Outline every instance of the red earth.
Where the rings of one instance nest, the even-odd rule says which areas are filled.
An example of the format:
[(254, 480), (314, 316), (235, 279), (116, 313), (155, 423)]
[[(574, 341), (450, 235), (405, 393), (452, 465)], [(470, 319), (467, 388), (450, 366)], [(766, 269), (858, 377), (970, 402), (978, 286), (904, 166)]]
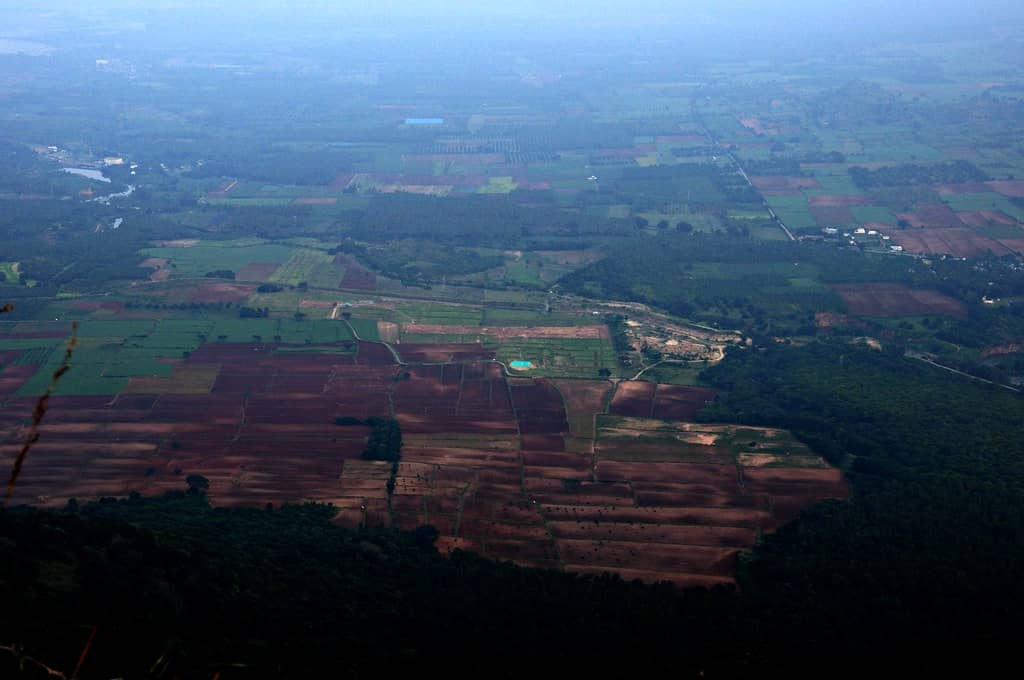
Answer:
[(939, 228), (937, 229), (911, 229), (890, 231), (892, 242), (901, 246), (908, 253), (929, 255), (936, 254), (946, 254), (958, 257), (970, 257), (980, 255), (990, 251), (997, 255), (1009, 254), (1017, 249), (1014, 243), (1003, 240), (995, 240), (971, 229), (963, 228)]
[[(210, 479), (210, 499), (216, 506), (314, 501), (334, 503), (341, 526), (385, 525), (411, 529), (428, 522), (440, 530), (439, 550), (474, 549), (488, 557), (579, 572), (612, 570), (633, 577), (687, 585), (731, 581), (738, 551), (752, 547), (759, 530), (772, 530), (807, 504), (846, 493), (839, 472), (828, 469), (741, 468), (731, 456), (711, 445), (679, 444), (667, 461), (654, 442), (602, 437), (594, 447), (571, 446), (569, 416), (593, 419), (604, 412), (610, 382), (507, 377), (501, 365), (473, 355), (480, 346), (398, 346), (408, 365), (397, 365), (389, 349), (380, 343), (354, 343), (352, 354), (338, 353), (339, 345), (296, 352), (277, 344), (206, 343), (174, 367), (176, 376), (209, 376), (209, 390), (203, 394), (139, 393), (53, 397), (16, 489), (15, 502), (60, 506), (73, 497), (83, 500), (138, 491), (149, 495), (183, 487), (186, 475), (200, 474)], [(691, 417), (715, 393), (699, 388), (624, 381), (611, 401), (611, 412), (678, 419)], [(0, 363), (0, 461), (9, 465), (20, 449), (36, 399), (10, 396), (38, 367), (16, 365), (20, 352), (2, 351)], [(369, 428), (334, 424), (337, 417), (390, 416), (400, 421), (405, 442), (392, 496), (387, 493), (391, 464), (360, 460)], [(438, 363), (417, 363), (408, 357), (450, 357)]]
[(937, 314), (965, 318), (967, 311), (965, 304), (955, 299), (933, 290), (912, 289), (904, 285), (885, 283), (867, 283), (863, 284), (845, 284), (832, 286), (845, 302), (850, 313), (855, 315), (880, 317)]

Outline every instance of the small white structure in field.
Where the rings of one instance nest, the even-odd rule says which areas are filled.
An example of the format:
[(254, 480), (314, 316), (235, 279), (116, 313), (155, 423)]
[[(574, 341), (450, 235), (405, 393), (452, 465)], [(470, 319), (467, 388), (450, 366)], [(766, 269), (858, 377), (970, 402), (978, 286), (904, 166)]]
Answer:
[(902, 246), (898, 245), (892, 245), (891, 247), (890, 245), (890, 250), (894, 252), (901, 252), (904, 250)]

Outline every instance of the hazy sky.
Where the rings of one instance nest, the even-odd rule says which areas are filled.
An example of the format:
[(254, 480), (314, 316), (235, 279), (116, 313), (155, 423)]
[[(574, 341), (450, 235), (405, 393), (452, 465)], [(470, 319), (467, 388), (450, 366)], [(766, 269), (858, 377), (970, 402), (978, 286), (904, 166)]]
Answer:
[(941, 31), (946, 38), (950, 31), (1024, 22), (1024, 0), (842, 0), (812, 2), (793, 0), (463, 0), (118, 0), (0, 0), (0, 35), (15, 33), (3, 27), (25, 10), (47, 10), (93, 18), (114, 15), (133, 24), (138, 31), (171, 32), (195, 26), (218, 30), (224, 42), (257, 37), (260, 30), (273, 31), (279, 39), (313, 27), (350, 28), (400, 34), (406, 32), (429, 38), (431, 33), (448, 36), (459, 32), (478, 39), (487, 34), (511, 42), (520, 36), (532, 40), (587, 39), (637, 43), (642, 49), (645, 36), (662, 40), (678, 37), (681, 45), (712, 49), (717, 45), (767, 50), (856, 46), (883, 41), (927, 39), (930, 33)]
[(34, 8), (87, 11), (108, 10), (149, 13), (153, 11), (174, 10), (185, 13), (194, 11), (227, 10), (240, 16), (271, 12), (286, 18), (319, 15), (401, 18), (407, 17), (443, 19), (459, 16), (487, 20), (516, 19), (589, 21), (598, 18), (604, 21), (664, 21), (682, 25), (695, 18), (766, 25), (814, 23), (841, 29), (850, 23), (865, 24), (872, 22), (927, 23), (933, 25), (954, 25), (1004, 21), (1008, 19), (1024, 20), (1024, 4), (1018, 0), (975, 0), (969, 3), (961, 0), (834, 0), (826, 2), (799, 0), (606, 0), (329, 0), (77, 0), (0, 0), (0, 10)]

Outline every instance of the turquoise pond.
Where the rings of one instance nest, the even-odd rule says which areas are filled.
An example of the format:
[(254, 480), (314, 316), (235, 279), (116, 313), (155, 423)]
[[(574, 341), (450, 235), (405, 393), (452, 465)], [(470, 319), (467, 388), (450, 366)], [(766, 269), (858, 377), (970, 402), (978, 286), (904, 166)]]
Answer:
[(510, 367), (515, 368), (532, 368), (532, 361), (517, 360), (510, 362)]

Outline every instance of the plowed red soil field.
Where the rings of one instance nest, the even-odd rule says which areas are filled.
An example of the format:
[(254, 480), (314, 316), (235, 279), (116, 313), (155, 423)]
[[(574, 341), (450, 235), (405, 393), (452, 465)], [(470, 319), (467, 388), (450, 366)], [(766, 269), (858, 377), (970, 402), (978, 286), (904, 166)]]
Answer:
[(961, 302), (936, 291), (915, 289), (898, 284), (876, 283), (846, 284), (832, 286), (846, 303), (850, 314), (883, 317), (934, 314), (942, 314), (962, 318), (966, 316), (966, 306)]
[[(839, 472), (826, 468), (740, 467), (712, 433), (681, 430), (680, 438), (594, 430), (609, 401), (611, 382), (506, 377), (500, 364), (481, 359), (479, 345), (399, 345), (404, 359), (424, 359), (399, 367), (385, 345), (359, 342), (353, 355), (304, 346), (301, 354), (275, 344), (206, 343), (175, 367), (186, 375), (205, 376), (205, 392), (181, 393), (171, 382), (141, 381), (120, 395), (53, 397), (16, 489), (14, 502), (61, 506), (70, 498), (85, 500), (137, 491), (150, 495), (184, 487), (186, 476), (197, 473), (210, 479), (210, 499), (216, 506), (316, 501), (334, 503), (339, 524), (350, 527), (381, 525), (411, 529), (428, 522), (439, 530), (439, 550), (473, 549), (489, 557), (578, 572), (617, 571), (628, 577), (671, 581), (679, 585), (710, 585), (731, 580), (738, 551), (752, 547), (758, 531), (772, 529), (812, 502), (846, 493)], [(697, 388), (624, 381), (611, 401), (611, 413), (643, 416), (654, 434), (692, 416), (715, 393)], [(0, 464), (9, 467), (21, 447), (36, 400), (10, 396), (38, 367), (16, 365), (20, 352), (5, 351), (0, 354)], [(360, 459), (370, 427), (336, 425), (336, 417), (394, 416), (402, 426), (404, 446), (392, 494), (388, 493), (391, 464)], [(590, 430), (572, 434), (569, 417), (590, 423)], [(589, 436), (590, 448), (577, 444)]]

